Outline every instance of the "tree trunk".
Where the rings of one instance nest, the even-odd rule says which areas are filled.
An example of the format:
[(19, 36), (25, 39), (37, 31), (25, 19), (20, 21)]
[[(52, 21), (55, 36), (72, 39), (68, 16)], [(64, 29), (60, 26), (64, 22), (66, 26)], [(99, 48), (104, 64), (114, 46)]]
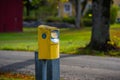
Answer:
[(82, 3), (81, 15), (84, 16), (84, 13), (88, 0), (84, 0)]
[(26, 16), (29, 16), (30, 14), (30, 2), (31, 1), (27, 0), (26, 7)]
[(108, 41), (110, 41), (109, 26), (110, 28), (110, 7), (111, 3), (110, 5), (111, 0), (93, 0), (93, 7), (92, 5), (93, 11), (93, 21), (92, 32), (91, 41), (89, 45), (87, 46), (93, 49), (103, 51), (109, 50), (114, 47), (112, 47), (112, 46), (108, 44)]
[(81, 0), (75, 0), (76, 8), (76, 15), (75, 24), (76, 28), (80, 28), (80, 24), (81, 14)]

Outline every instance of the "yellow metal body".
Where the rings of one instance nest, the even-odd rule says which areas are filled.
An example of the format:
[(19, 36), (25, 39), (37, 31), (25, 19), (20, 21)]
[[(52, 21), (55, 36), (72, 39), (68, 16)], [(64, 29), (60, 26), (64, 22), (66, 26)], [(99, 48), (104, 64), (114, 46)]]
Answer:
[(58, 34), (50, 34), (54, 32), (54, 31), (58, 31), (59, 33), (59, 30), (57, 28), (44, 25), (42, 25), (38, 27), (38, 59), (55, 59), (59, 58), (59, 42), (59, 37), (58, 38), (58, 39), (55, 39), (56, 40), (58, 41), (53, 42), (55, 41), (51, 41), (54, 40), (52, 37), (52, 36), (56, 35), (54, 36), (58, 35), (58, 37), (60, 35)]

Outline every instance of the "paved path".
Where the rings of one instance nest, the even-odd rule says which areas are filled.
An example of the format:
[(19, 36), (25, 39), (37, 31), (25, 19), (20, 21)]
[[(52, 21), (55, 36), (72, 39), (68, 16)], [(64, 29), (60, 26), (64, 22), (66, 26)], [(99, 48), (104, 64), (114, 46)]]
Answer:
[[(106, 57), (87, 56), (79, 55), (61, 55), (61, 66), (60, 64), (61, 70), (61, 77), (64, 77), (65, 79), (66, 80), (120, 80), (120, 58)], [(34, 60), (34, 52), (26, 52), (10, 51), (0, 51), (0, 71), (6, 71), (19, 72), (23, 73), (34, 74), (35, 69)]]

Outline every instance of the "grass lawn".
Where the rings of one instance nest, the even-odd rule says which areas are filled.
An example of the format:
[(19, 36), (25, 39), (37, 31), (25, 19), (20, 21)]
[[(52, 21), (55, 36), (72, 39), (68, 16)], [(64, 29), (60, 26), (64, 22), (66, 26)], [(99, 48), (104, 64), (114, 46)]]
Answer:
[(37, 29), (35, 28), (24, 28), (24, 31), (20, 33), (0, 33), (0, 49), (3, 50), (22, 50), (29, 51), (33, 51), (37, 50)]
[[(37, 41), (38, 41), (37, 36), (37, 28), (25, 28), (24, 27), (23, 32), (19, 33), (0, 33), (0, 50), (13, 50), (32, 51), (36, 51), (38, 50), (38, 46)], [(82, 48), (86, 46), (89, 43), (91, 35), (91, 29), (90, 27), (86, 27), (79, 30), (75, 29), (60, 29), (60, 52), (65, 53), (76, 53), (78, 48)], [(119, 46), (120, 44), (120, 24), (114, 24), (113, 26), (112, 24), (110, 31), (111, 35), (111, 39), (117, 43)]]

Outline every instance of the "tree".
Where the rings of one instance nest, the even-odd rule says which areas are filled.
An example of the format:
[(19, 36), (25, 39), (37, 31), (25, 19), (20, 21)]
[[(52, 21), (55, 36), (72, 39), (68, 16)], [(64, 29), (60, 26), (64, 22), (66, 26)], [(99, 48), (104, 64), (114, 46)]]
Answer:
[(37, 9), (39, 6), (44, 4), (46, 0), (23, 0), (24, 5), (26, 8), (26, 16), (29, 16), (30, 15), (30, 11), (33, 9)]
[(76, 8), (76, 13), (75, 24), (76, 28), (80, 28), (80, 24), (81, 14), (81, 0), (75, 0)]
[(84, 16), (84, 14), (83, 14), (85, 10), (88, 0), (83, 0), (82, 4), (81, 15)]
[(93, 3), (92, 9), (93, 7), (93, 21), (92, 32), (91, 41), (87, 47), (97, 50), (104, 51), (106, 51), (114, 48), (114, 46), (113, 46), (108, 43), (110, 40), (110, 35), (109, 31), (110, 25), (110, 12), (111, 0), (93, 0), (93, 1), (92, 5)]
[(88, 1), (89, 0), (75, 0), (75, 2), (76, 8), (75, 6), (76, 10), (76, 14), (75, 23), (76, 28), (80, 28), (80, 25), (82, 25), (82, 18), (84, 15), (83, 14)]
[(31, 3), (30, 5), (30, 0), (24, 0), (24, 5), (26, 8), (26, 16), (29, 16), (30, 14), (30, 9)]

